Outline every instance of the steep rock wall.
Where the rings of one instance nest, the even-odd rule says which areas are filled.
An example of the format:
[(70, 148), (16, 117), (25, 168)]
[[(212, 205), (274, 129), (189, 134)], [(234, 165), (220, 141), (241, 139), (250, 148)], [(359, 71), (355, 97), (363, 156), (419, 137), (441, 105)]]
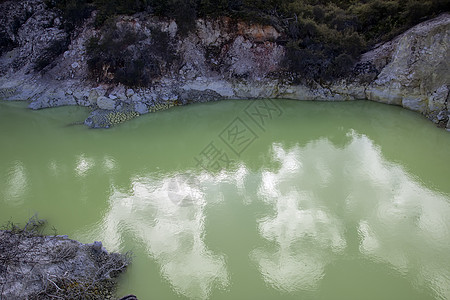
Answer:
[[(372, 100), (396, 104), (412, 110), (420, 112), (433, 118), (440, 112), (448, 110), (447, 101), (449, 96), (450, 78), (450, 20), (449, 15), (443, 15), (438, 18), (418, 25), (398, 37), (391, 43), (387, 58), (389, 62), (383, 67), (375, 80), (366, 89), (366, 97)], [(363, 59), (367, 58), (377, 60), (383, 59), (375, 54), (376, 50), (364, 54)]]

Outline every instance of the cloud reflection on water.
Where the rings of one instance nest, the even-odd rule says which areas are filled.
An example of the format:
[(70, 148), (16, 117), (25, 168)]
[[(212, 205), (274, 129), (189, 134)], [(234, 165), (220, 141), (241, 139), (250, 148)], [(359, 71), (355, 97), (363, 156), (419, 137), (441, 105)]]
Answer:
[[(110, 197), (110, 206), (98, 230), (108, 249), (117, 251), (121, 248), (124, 228), (144, 244), (149, 254), (161, 267), (161, 273), (178, 293), (190, 298), (203, 299), (209, 298), (213, 289), (227, 287), (230, 281), (224, 255), (210, 251), (204, 241), (206, 207), (227, 200), (222, 194), (233, 185), (245, 205), (261, 200), (270, 208), (258, 222), (258, 233), (271, 244), (251, 250), (250, 259), (255, 262), (265, 282), (277, 290), (292, 292), (318, 289), (330, 263), (345, 257), (355, 258), (355, 252), (370, 260), (388, 265), (405, 276), (416, 285), (429, 288), (437, 298), (450, 299), (450, 231), (450, 203), (448, 198), (425, 187), (406, 172), (401, 166), (388, 162), (383, 158), (380, 150), (368, 137), (351, 132), (348, 136), (350, 142), (339, 148), (326, 139), (315, 140), (302, 147), (296, 146), (288, 149), (279, 143), (272, 146), (272, 158), (279, 166), (253, 174), (243, 165), (236, 170), (217, 174), (198, 173), (194, 180), (185, 174), (152, 175), (132, 177), (132, 187), (127, 193), (115, 188)], [(256, 190), (246, 183), (250, 177), (258, 182)], [(357, 239), (357, 247), (352, 247), (351, 239)]]
[[(269, 249), (265, 247), (255, 249), (250, 256), (257, 264), (265, 281), (275, 288), (283, 291), (292, 292), (299, 290), (315, 290), (325, 273), (325, 267), (337, 254), (342, 253), (346, 246), (341, 221), (332, 214), (321, 208), (312, 190), (302, 190), (303, 178), (315, 176), (309, 172), (307, 164), (311, 164), (318, 174), (316, 183), (319, 188), (328, 178), (328, 173), (315, 155), (309, 160), (308, 151), (304, 157), (298, 147), (286, 152), (281, 145), (273, 145), (273, 159), (281, 163), (281, 167), (276, 171), (264, 171), (258, 193), (260, 198), (273, 207), (274, 215), (263, 218), (259, 221), (259, 231), (262, 237), (275, 243), (275, 249)], [(321, 168), (315, 168), (318, 164)]]
[(450, 207), (448, 198), (424, 187), (399, 166), (385, 161), (380, 151), (368, 137), (353, 132), (349, 134), (351, 141), (343, 148), (337, 148), (327, 140), (314, 141), (303, 147), (294, 147), (288, 150), (279, 145), (273, 145), (273, 159), (282, 164), (278, 171), (264, 171), (259, 191), (261, 198), (273, 207), (273, 214), (259, 220), (259, 233), (266, 239), (275, 243), (275, 249), (259, 248), (252, 252), (251, 257), (257, 264), (265, 281), (277, 289), (291, 291), (317, 289), (327, 264), (340, 258), (346, 247), (343, 222), (354, 222), (358, 228), (359, 252), (371, 260), (387, 264), (412, 280), (415, 285), (428, 286), (439, 299), (450, 299), (450, 231)]
[[(208, 249), (203, 240), (204, 234), (205, 211), (206, 199), (202, 191), (196, 186), (189, 187), (185, 175), (174, 175), (174, 177), (167, 177), (160, 179), (148, 177), (133, 177), (131, 192), (125, 193), (115, 191), (110, 198), (110, 209), (105, 216), (101, 228), (104, 242), (108, 249), (116, 250), (120, 249), (122, 238), (121, 226), (133, 232), (137, 239), (144, 244), (149, 254), (161, 267), (162, 276), (169, 281), (175, 291), (190, 298), (201, 299), (207, 299), (213, 287), (223, 288), (229, 284), (228, 274), (226, 266), (225, 257), (221, 254), (214, 253)], [(171, 198), (171, 194), (183, 192), (179, 189), (190, 188), (188, 195), (192, 197), (187, 205), (183, 205)], [(174, 180), (184, 183), (175, 187), (173, 184)], [(202, 182), (206, 182), (212, 177), (204, 176)]]

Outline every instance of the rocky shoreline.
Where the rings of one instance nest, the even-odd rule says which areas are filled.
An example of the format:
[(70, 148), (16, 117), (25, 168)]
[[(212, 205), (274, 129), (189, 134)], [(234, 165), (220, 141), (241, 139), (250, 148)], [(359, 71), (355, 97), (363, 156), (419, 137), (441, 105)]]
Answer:
[(124, 271), (131, 261), (130, 254), (108, 253), (102, 246), (102, 242), (95, 242), (91, 244), (84, 244), (70, 239), (66, 236), (44, 236), (38, 230), (43, 224), (42, 220), (31, 219), (24, 228), (19, 228), (13, 225), (6, 230), (0, 230), (0, 299), (111, 299), (115, 298), (116, 277)]
[[(163, 19), (144, 13), (116, 18), (115, 27), (143, 34), (142, 47), (151, 47), (157, 31), (168, 35), (173, 52), (178, 58), (177, 62), (165, 68), (158, 78), (147, 87), (131, 88), (120, 84), (98, 83), (90, 78), (87, 70), (86, 43), (90, 38), (102, 35), (93, 24), (95, 12), (69, 38), (65, 34), (57, 13), (48, 9), (42, 0), (24, 0), (16, 2), (7, 1), (0, 4), (2, 11), (9, 4), (9, 13), (2, 17), (3, 29), (18, 45), (0, 57), (0, 100), (28, 100), (31, 110), (66, 105), (92, 106), (93, 112), (84, 123), (91, 128), (109, 127), (141, 115), (169, 108), (176, 105), (230, 99), (280, 98), (302, 100), (341, 101), (364, 99), (400, 106), (420, 113), (441, 127), (450, 130), (449, 109), (448, 104), (450, 97), (450, 14), (445, 13), (433, 19), (415, 26), (389, 42), (382, 44), (361, 56), (349, 77), (327, 82), (318, 82), (311, 80), (298, 81), (282, 67), (285, 48), (281, 42), (283, 35), (273, 27), (241, 22), (232, 24), (228, 18), (198, 19), (194, 30), (185, 36), (177, 35), (178, 26), (174, 20)], [(68, 49), (61, 55), (52, 59), (52, 63), (43, 70), (37, 72), (34, 67), (40, 54), (46, 51), (48, 45), (61, 39), (69, 40)], [(7, 26), (14, 21), (14, 10), (24, 10), (29, 13), (15, 25), (19, 27), (14, 30)]]

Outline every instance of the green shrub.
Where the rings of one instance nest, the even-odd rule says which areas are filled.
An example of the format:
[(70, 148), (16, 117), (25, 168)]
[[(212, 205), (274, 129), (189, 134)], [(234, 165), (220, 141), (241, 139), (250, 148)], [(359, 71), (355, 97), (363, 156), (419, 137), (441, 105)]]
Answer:
[[(85, 46), (88, 59), (87, 63), (91, 77), (98, 82), (113, 83), (121, 83), (127, 86), (133, 87), (138, 86), (148, 86), (151, 81), (158, 78), (161, 74), (161, 67), (169, 67), (175, 59), (174, 52), (168, 34), (157, 29), (152, 30), (151, 41), (148, 45), (148, 37), (142, 34), (140, 34), (130, 27), (123, 27), (119, 28), (113, 25), (108, 25), (103, 28), (103, 33), (101, 37), (93, 37), (89, 39)], [(142, 42), (146, 39), (146, 43)]]
[(115, 15), (122, 14), (126, 14), (130, 15), (140, 11), (144, 11), (150, 4), (150, 0), (94, 0), (93, 3), (97, 10), (98, 10), (96, 18), (95, 23), (97, 27), (101, 27), (109, 18), (113, 18)]
[[(92, 37), (86, 44), (86, 49), (88, 57), (88, 67), (91, 74), (97, 81), (104, 82), (121, 82), (118, 80), (124, 80), (125, 74), (132, 74), (134, 78), (126, 79), (126, 85), (139, 85), (145, 79), (142, 73), (142, 69), (135, 70), (133, 60), (129, 61), (132, 56), (129, 47), (136, 43), (140, 40), (140, 36), (132, 30), (128, 28), (119, 28), (112, 26), (106, 31), (101, 38)], [(133, 71), (128, 71), (127, 68), (133, 68)]]
[(430, 14), (432, 9), (432, 1), (421, 1), (414, 0), (410, 1), (406, 2), (404, 13), (403, 11), (402, 16), (404, 18), (407, 23), (412, 23), (417, 20), (421, 20), (424, 17)]
[(178, 33), (182, 36), (186, 36), (190, 31), (195, 29), (196, 24), (197, 14), (196, 2), (189, 0), (169, 0), (169, 10), (167, 14), (171, 18), (175, 19), (178, 26)]
[(48, 7), (52, 8), (56, 8), (61, 11), (64, 22), (65, 27), (67, 31), (70, 31), (84, 22), (84, 21), (90, 14), (94, 8), (88, 0), (46, 0), (45, 2)]
[(337, 78), (345, 76), (349, 74), (352, 70), (355, 63), (355, 59), (351, 56), (347, 54), (343, 53), (336, 57), (332, 60), (331, 64), (329, 64), (322, 78), (328, 79), (331, 78)]
[(314, 79), (319, 76), (321, 64), (324, 62), (322, 57), (320, 56), (318, 51), (307, 49), (302, 49), (295, 45), (288, 45), (286, 53), (284, 63), (285, 67), (291, 71), (297, 73), (301, 75), (301, 77)]
[(314, 19), (314, 20), (318, 22), (322, 22), (323, 21), (325, 16), (325, 12), (323, 8), (320, 6), (314, 6), (312, 11)]

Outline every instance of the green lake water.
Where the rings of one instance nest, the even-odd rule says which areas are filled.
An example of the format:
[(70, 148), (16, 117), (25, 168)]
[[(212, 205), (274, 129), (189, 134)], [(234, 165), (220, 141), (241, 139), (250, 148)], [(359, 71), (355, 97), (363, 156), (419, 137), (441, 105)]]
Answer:
[(418, 114), (400, 108), (366, 101), (338, 103), (260, 100), (256, 101), (227, 101), (178, 107), (144, 116), (108, 130), (93, 130), (71, 123), (84, 120), (89, 112), (83, 107), (65, 107), (30, 112), (24, 103), (0, 103), (0, 223), (11, 221), (23, 222), (36, 213), (57, 229), (57, 233), (85, 242), (100, 240), (108, 251), (133, 251), (133, 264), (120, 279), (118, 295), (134, 294), (142, 299), (450, 299), (450, 133), (437, 128)]

